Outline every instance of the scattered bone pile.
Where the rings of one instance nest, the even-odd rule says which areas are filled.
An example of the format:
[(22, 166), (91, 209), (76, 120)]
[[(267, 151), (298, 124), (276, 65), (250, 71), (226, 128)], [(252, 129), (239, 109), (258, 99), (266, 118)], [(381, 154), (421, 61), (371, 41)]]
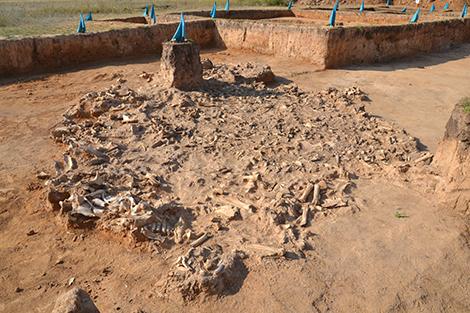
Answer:
[(245, 256), (243, 252), (233, 251), (226, 254), (218, 244), (213, 246), (202, 246), (194, 248), (190, 248), (186, 254), (179, 257), (175, 264), (175, 270), (169, 273), (168, 278), (164, 283), (164, 292), (175, 289), (177, 289), (185, 300), (191, 300), (201, 293), (208, 294), (226, 294), (240, 285), (244, 278), (246, 270), (242, 260)]
[(65, 148), (63, 160), (56, 162), (57, 175), (50, 180), (48, 198), (52, 207), (66, 216), (70, 225), (76, 227), (96, 227), (120, 234), (130, 235), (137, 241), (147, 241), (169, 249), (176, 245), (191, 249), (178, 260), (176, 267), (183, 270), (183, 276), (173, 273), (170, 280), (189, 298), (204, 290), (219, 293), (232, 268), (229, 262), (242, 260), (230, 251), (242, 251), (248, 255), (267, 257), (292, 256), (303, 257), (303, 251), (309, 248), (310, 228), (318, 218), (334, 214), (338, 210), (355, 211), (357, 207), (350, 193), (355, 176), (380, 174), (385, 167), (392, 165), (401, 166), (420, 156), (414, 139), (403, 130), (365, 112), (363, 103), (368, 97), (356, 87), (340, 90), (330, 88), (317, 94), (303, 92), (294, 85), (266, 86), (274, 77), (269, 68), (249, 64), (233, 66), (204, 66), (205, 85), (201, 90), (188, 92), (151, 86), (146, 80), (158, 81), (158, 75), (145, 74), (142, 79), (143, 86), (137, 92), (127, 87), (123, 79), (107, 90), (86, 94), (64, 116), (63, 123), (52, 131), (52, 137)]

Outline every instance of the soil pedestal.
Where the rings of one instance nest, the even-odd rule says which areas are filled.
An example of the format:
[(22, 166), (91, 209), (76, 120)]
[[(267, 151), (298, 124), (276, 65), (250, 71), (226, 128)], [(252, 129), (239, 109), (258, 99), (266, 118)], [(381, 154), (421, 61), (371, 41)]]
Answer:
[(203, 83), (202, 74), (202, 67), (200, 59), (200, 50), (198, 46), (191, 42), (184, 42), (180, 43), (174, 42), (164, 42), (161, 60), (161, 76), (163, 87), (174, 87), (183, 90), (190, 90), (198, 87)]

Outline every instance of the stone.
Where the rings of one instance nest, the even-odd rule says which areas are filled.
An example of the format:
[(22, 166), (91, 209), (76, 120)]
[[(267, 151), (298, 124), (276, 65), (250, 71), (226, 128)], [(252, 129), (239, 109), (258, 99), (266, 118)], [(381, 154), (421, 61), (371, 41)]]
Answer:
[(163, 43), (163, 50), (161, 60), (161, 79), (163, 87), (169, 88), (172, 87), (183, 90), (190, 90), (198, 88), (203, 83), (202, 74), (202, 67), (200, 59), (200, 48), (193, 42), (188, 41), (183, 43), (171, 42), (167, 42)]
[(204, 70), (208, 70), (213, 68), (214, 66), (211, 60), (206, 58), (201, 60), (202, 67)]
[(259, 64), (245, 63), (247, 64), (241, 64), (237, 66), (237, 74), (241, 76), (249, 82), (262, 82), (268, 84), (274, 81), (276, 75), (272, 71), (271, 67), (267, 65)]
[(51, 134), (54, 139), (59, 139), (63, 136), (67, 135), (69, 133), (69, 129), (66, 127), (58, 127), (53, 130), (52, 130)]
[(100, 312), (91, 299), (87, 292), (79, 288), (76, 287), (58, 297), (53, 310), (52, 313), (98, 313)]
[(71, 196), (70, 195), (67, 191), (63, 191), (57, 190), (51, 187), (48, 192), (47, 197), (51, 207), (53, 211), (57, 211), (61, 209), (60, 202), (65, 200), (69, 198)]

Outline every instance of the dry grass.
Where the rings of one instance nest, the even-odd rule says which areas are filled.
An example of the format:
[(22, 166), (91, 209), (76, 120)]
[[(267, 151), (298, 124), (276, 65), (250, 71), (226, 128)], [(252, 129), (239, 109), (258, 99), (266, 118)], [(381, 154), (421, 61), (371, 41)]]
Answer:
[[(97, 19), (114, 17), (133, 16), (142, 14), (144, 7), (152, 2), (144, 0), (98, 0), (94, 1), (84, 0), (27, 0), (19, 2), (11, 0), (0, 0), (0, 37), (18, 37), (48, 34), (62, 34), (73, 33), (77, 25), (80, 12), (85, 13), (91, 11)], [(153, 2), (156, 6), (157, 14), (159, 14), (170, 11), (179, 11), (193, 9), (205, 9), (210, 10), (213, 0), (159, 0)], [(231, 7), (262, 5), (285, 5), (288, 0), (231, 0)], [(218, 0), (218, 8), (222, 9), (226, 0)]]

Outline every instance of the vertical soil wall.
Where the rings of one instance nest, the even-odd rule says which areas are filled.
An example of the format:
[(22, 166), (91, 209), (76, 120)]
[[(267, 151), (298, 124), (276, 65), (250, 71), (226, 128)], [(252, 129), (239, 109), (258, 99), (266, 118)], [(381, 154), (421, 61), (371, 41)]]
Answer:
[(328, 43), (328, 53), (326, 57), (325, 64), (327, 68), (337, 68), (346, 65), (355, 64), (384, 62), (404, 57), (408, 57), (423, 53), (437, 51), (450, 48), (461, 43), (470, 42), (470, 19), (456, 19), (403, 25), (333, 28), (329, 30)]
[(219, 46), (225, 48), (232, 49), (247, 50), (268, 55), (273, 55), (304, 60), (318, 65), (323, 68), (325, 58), (327, 54), (327, 41), (328, 29), (305, 25), (294, 25), (255, 21), (257, 22), (242, 20), (216, 20), (217, 35)]
[[(247, 50), (259, 53), (303, 60), (315, 64), (320, 68), (337, 68), (346, 65), (385, 62), (392, 60), (445, 49), (470, 41), (470, 18), (444, 20), (420, 23), (383, 26), (350, 26), (333, 28), (306, 23), (283, 23), (267, 20), (231, 19), (205, 19), (188, 21), (186, 27), (189, 37), (203, 48), (214, 46), (232, 49)], [(86, 34), (28, 38), (15, 40), (0, 40), (0, 78), (45, 71), (93, 62), (128, 57), (138, 57), (162, 53), (162, 42), (170, 39), (177, 27), (177, 23), (162, 23), (157, 25)], [(279, 14), (290, 17), (299, 11), (278, 10), (268, 12), (271, 16)], [(255, 17), (256, 10), (239, 13), (239, 17)], [(261, 18), (268, 18), (266, 12)]]
[[(159, 24), (154, 26), (115, 30), (97, 33), (28, 38), (16, 40), (0, 40), (0, 78), (34, 72), (39, 72), (96, 61), (107, 60), (125, 57), (136, 57), (162, 53), (162, 42), (167, 41), (171, 38), (177, 27), (178, 23), (170, 23), (168, 24)], [(187, 22), (187, 32), (189, 37), (204, 48), (211, 46), (214, 42), (214, 22), (209, 20)]]
[[(339, 23), (345, 22), (346, 23), (359, 23), (366, 24), (366, 23), (383, 25), (388, 24), (404, 24), (408, 23), (411, 17), (409, 15), (399, 14), (388, 14), (372, 12), (368, 12), (366, 11), (361, 14), (359, 11), (353, 12), (355, 11), (338, 10), (336, 16), (336, 21)], [(305, 18), (321, 21), (323, 21), (325, 26), (328, 24), (331, 10), (312, 10), (306, 9), (300, 10), (294, 9), (293, 11), (296, 17)]]

